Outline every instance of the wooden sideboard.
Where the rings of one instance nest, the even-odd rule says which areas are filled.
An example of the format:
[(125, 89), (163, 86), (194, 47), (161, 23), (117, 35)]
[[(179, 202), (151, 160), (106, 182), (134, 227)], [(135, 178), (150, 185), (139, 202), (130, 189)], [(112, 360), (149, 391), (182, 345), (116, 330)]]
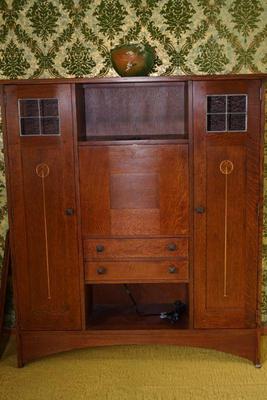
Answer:
[[(261, 247), (263, 184), (264, 75), (241, 75), (237, 76), (201, 76), (1, 81), (2, 101), (11, 247), (17, 324), (18, 360), (19, 366), (39, 357), (76, 348), (121, 344), (174, 344), (211, 348), (245, 357), (260, 366), (260, 337)], [(176, 322), (160, 317), (162, 312), (171, 312), (178, 299), (184, 306)]]

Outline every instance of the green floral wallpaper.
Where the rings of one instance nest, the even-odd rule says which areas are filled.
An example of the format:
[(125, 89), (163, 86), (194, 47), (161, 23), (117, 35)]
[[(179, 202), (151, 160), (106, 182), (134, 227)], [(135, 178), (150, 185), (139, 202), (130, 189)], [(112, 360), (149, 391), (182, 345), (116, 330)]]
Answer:
[(267, 6), (265, 0), (196, 0), (192, 1), (182, 0), (58, 0), (35, 0), (16, 0), (10, 1), (0, 0), (0, 70), (3, 77), (12, 78), (22, 77), (29, 78), (94, 75), (92, 76), (114, 75), (111, 66), (109, 52), (115, 44), (132, 41), (148, 42), (155, 47), (158, 57), (154, 73), (158, 75), (167, 74), (216, 73), (247, 73), (265, 71), (267, 63), (266, 37), (267, 31)]
[[(9, 79), (22, 78), (48, 78), (117, 75), (111, 67), (110, 49), (119, 43), (134, 42), (147, 42), (155, 48), (157, 57), (153, 75), (249, 73), (267, 72), (267, 4), (266, 0), (148, 0), (0, 0), (0, 77)], [(0, 163), (0, 232), (0, 247), (3, 248), (4, 233), (7, 228), (3, 162), (1, 158)], [(263, 250), (265, 267), (263, 293), (264, 299), (262, 319), (267, 322), (267, 189), (265, 196), (266, 208), (264, 214), (265, 225)], [(267, 147), (265, 148), (266, 166), (265, 171), (267, 188)]]

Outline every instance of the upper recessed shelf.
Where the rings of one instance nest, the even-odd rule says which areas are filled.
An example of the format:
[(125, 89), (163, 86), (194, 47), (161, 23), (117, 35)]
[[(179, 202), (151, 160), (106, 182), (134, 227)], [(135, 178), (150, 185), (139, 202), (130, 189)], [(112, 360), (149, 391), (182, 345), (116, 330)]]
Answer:
[(84, 85), (78, 89), (76, 93), (79, 98), (77, 102), (78, 109), (78, 119), (84, 118), (84, 124), (78, 123), (79, 137), (83, 140), (131, 140), (158, 139), (187, 138), (187, 82), (154, 82), (150, 84), (144, 84), (140, 83), (136, 84), (110, 84)]

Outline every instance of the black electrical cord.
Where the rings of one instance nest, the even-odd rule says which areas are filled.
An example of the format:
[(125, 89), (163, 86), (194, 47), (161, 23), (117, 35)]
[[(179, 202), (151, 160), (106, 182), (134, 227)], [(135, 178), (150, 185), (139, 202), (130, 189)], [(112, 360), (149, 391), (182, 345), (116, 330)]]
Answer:
[(127, 284), (123, 284), (123, 286), (126, 292), (135, 308), (136, 314), (143, 317), (154, 316), (159, 316), (161, 320), (162, 319), (165, 319), (169, 320), (171, 324), (173, 324), (180, 320), (181, 314), (185, 312), (187, 308), (186, 304), (179, 300), (174, 301), (174, 308), (173, 310), (168, 312), (154, 313), (143, 313), (139, 310), (138, 305), (136, 301)]
[(144, 317), (155, 316), (159, 316), (161, 320), (162, 319), (167, 319), (171, 324), (175, 324), (176, 322), (180, 320), (182, 314), (186, 311), (187, 307), (186, 304), (179, 300), (176, 300), (173, 305), (174, 309), (171, 311), (164, 312), (158, 313), (143, 313), (139, 310), (138, 305), (136, 301), (127, 284), (123, 284), (124, 288), (130, 299), (135, 308), (135, 311), (139, 316)]
[(138, 305), (128, 286), (127, 284), (123, 284), (123, 286), (126, 292), (135, 308), (136, 313), (140, 316), (144, 316), (142, 317), (149, 316), (159, 316), (162, 314), (160, 313), (143, 313), (139, 310)]

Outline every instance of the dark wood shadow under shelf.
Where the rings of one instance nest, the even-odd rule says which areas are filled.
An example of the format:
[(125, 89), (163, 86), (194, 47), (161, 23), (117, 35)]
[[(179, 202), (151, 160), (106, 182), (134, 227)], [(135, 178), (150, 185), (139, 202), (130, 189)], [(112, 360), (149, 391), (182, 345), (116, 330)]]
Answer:
[[(117, 305), (104, 305), (95, 305), (91, 311), (87, 324), (87, 330), (148, 330), (169, 329), (188, 329), (189, 325), (188, 310), (182, 315), (180, 320), (173, 324), (168, 319), (160, 319), (159, 315), (140, 315), (136, 313), (134, 306), (124, 305), (125, 306)], [(170, 311), (174, 308), (172, 304), (147, 304), (138, 306), (140, 311), (145, 314), (159, 314), (162, 312)]]
[(91, 136), (84, 136), (80, 137), (78, 142), (79, 146), (94, 145), (119, 144), (153, 144), (151, 143), (158, 144), (174, 143), (187, 144), (188, 142), (188, 136), (185, 134), (177, 135), (179, 134), (152, 135), (147, 134), (145, 135), (125, 135)]

